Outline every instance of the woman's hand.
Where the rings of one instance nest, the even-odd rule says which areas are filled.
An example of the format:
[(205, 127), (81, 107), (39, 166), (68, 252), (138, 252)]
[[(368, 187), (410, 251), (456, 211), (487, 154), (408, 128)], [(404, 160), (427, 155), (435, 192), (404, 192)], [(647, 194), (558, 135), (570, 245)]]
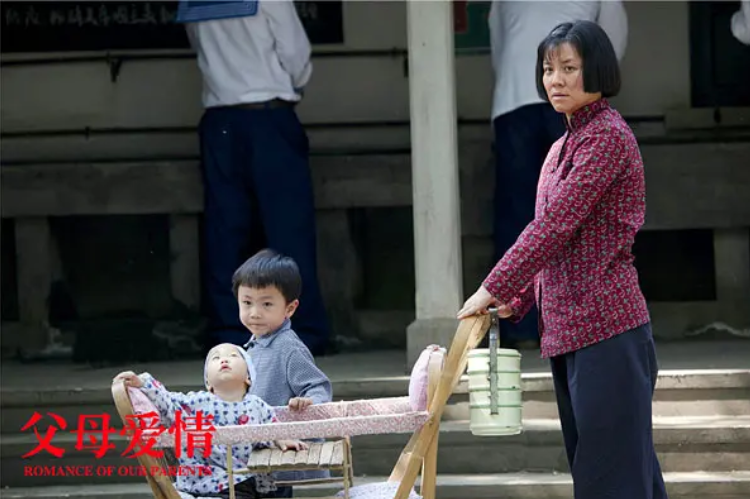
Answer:
[(511, 317), (514, 314), (510, 306), (496, 302), (497, 308), (497, 314), (499, 318), (504, 319)]
[(482, 285), (465, 303), (462, 309), (458, 312), (457, 317), (461, 319), (477, 314), (485, 315), (489, 312), (488, 308), (493, 305), (497, 308), (497, 317), (504, 319), (513, 316), (513, 311), (507, 304), (503, 304), (496, 300)]
[(135, 373), (131, 371), (126, 371), (117, 375), (113, 380), (113, 384), (115, 383), (124, 381), (127, 386), (138, 388), (142, 387), (143, 383), (139, 377)]
[(478, 290), (467, 300), (457, 315), (457, 319), (463, 319), (478, 314), (483, 315), (488, 313), (487, 308), (498, 301), (481, 285)]

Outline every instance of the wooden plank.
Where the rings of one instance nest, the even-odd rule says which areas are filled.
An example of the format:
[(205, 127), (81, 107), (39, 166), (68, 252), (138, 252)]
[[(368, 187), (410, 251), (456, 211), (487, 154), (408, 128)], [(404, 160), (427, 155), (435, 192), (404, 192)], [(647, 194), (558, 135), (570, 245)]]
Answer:
[(305, 466), (307, 463), (309, 455), (309, 449), (305, 449), (296, 452), (294, 464), (296, 466)]
[(254, 469), (257, 468), (264, 468), (268, 467), (270, 461), (271, 453), (272, 449), (260, 449), (252, 452), (248, 464), (248, 468)]
[(322, 467), (328, 466), (331, 461), (333, 455), (334, 447), (335, 442), (329, 441), (324, 443), (322, 447), (318, 463)]
[(277, 449), (273, 449), (272, 452), (271, 457), (269, 461), (269, 466), (272, 467), (277, 467), (281, 465), (283, 458), (281, 450)]
[(421, 428), (414, 433), (402, 452), (388, 480), (400, 482), (395, 499), (407, 499), (410, 491), (415, 484), (424, 457), (432, 441), (439, 431), (440, 422), (448, 400), (458, 384), (467, 366), (469, 351), (477, 347), (488, 330), (490, 318), (486, 315), (461, 320), (449, 349), (439, 383), (429, 406), (430, 418)]
[(38, 165), (4, 166), (0, 169), (0, 178), (2, 182), (2, 217), (55, 215), (59, 216), (101, 214), (197, 213), (201, 211), (203, 196), (198, 162), (192, 161), (156, 161), (137, 163), (82, 163)]
[[(750, 226), (750, 204), (745, 200), (750, 199), (750, 169), (747, 165), (750, 157), (750, 139), (743, 142), (721, 143), (697, 143), (641, 144), (641, 151), (644, 159), (647, 194), (646, 220), (644, 230), (674, 230), (694, 228), (733, 228)], [(488, 237), (493, 233), (493, 186), (494, 170), (491, 153), (483, 153), (479, 147), (474, 153), (463, 153), (461, 178), (462, 196), (462, 236)], [(474, 148), (474, 144), (466, 144), (463, 149)]]
[[(314, 479), (292, 480), (287, 481), (283, 480), (279, 481), (275, 481), (276, 485), (280, 487), (285, 486), (312, 485), (324, 484), (337, 483), (341, 483), (342, 481), (341, 477), (334, 477), (330, 478)], [(321, 497), (315, 497), (315, 499), (326, 499)], [(334, 499), (343, 499), (340, 497), (335, 497)]]
[(352, 447), (351, 438), (347, 436), (344, 441), (345, 441), (346, 454), (345, 458), (347, 467), (344, 471), (344, 473), (349, 485), (353, 485), (354, 481), (354, 471), (352, 451)]
[(200, 245), (198, 225), (199, 221), (197, 215), (170, 215), (170, 227), (169, 240), (171, 257), (170, 262), (170, 279), (172, 295), (174, 299), (189, 309), (197, 310), (200, 303), (200, 272), (199, 251)]
[[(422, 465), (421, 482), (420, 491), (423, 499), (435, 499), (436, 490), (437, 466), (439, 435), (439, 431), (434, 437), (425, 454)], [(428, 407), (432, 404), (432, 400), (436, 392), (442, 370), (444, 359), (444, 355), (440, 351), (431, 353), (428, 363)]]
[(344, 462), (344, 448), (343, 441), (339, 440), (334, 442), (334, 446), (332, 455), (329, 464), (330, 467), (339, 467), (343, 466)]
[(313, 156), (310, 160), (314, 187), (316, 208), (323, 209), (362, 207), (381, 207), (412, 206), (411, 166), (409, 154), (395, 154), (390, 155), (322, 156)]
[[(7, 135), (3, 137), (3, 161), (7, 163), (30, 162), (79, 161), (83, 158), (95, 158), (108, 161), (115, 161), (130, 157), (135, 160), (151, 160), (156, 157), (169, 158), (192, 156), (198, 158), (199, 148), (196, 129), (177, 129), (160, 131), (131, 129), (126, 133), (89, 133), (80, 128), (67, 135)], [(389, 123), (349, 127), (332, 126), (308, 127), (307, 132), (312, 153), (316, 155), (330, 155), (330, 151), (408, 151), (411, 146), (411, 136), (409, 123), (397, 124)], [(695, 142), (739, 140), (750, 137), (750, 130), (739, 128), (728, 130), (693, 130), (674, 133), (665, 129), (665, 124), (656, 122), (641, 122), (634, 120), (634, 132), (640, 144), (646, 145), (654, 141), (663, 142)], [(481, 124), (469, 123), (460, 124), (458, 131), (459, 151), (461, 155), (467, 142), (481, 142), (488, 151), (493, 139), (491, 127), (487, 126), (483, 119)], [(720, 126), (742, 126), (737, 118), (744, 119), (747, 124), (747, 108), (721, 108), (722, 122)], [(734, 109), (739, 110), (740, 116), (728, 116), (736, 113)], [(710, 122), (714, 121), (712, 108)], [(668, 112), (664, 118), (670, 119)]]
[(279, 449), (265, 449), (253, 452), (248, 463), (248, 469), (253, 470), (260, 470), (279, 469), (290, 470), (294, 469), (303, 470), (333, 468), (337, 469), (342, 468), (345, 462), (345, 455), (347, 451), (344, 440), (337, 440), (320, 443), (312, 443), (309, 449), (299, 451), (283, 451)]
[(307, 465), (313, 466), (317, 466), (319, 462), (321, 452), (323, 445), (322, 443), (313, 443), (310, 447), (308, 455)]
[[(2, 217), (168, 213), (199, 213), (202, 209), (202, 189), (197, 161), (145, 161), (125, 163), (78, 163), (13, 165), (0, 168)], [(750, 153), (750, 141), (727, 143), (644, 144), (641, 148), (646, 169), (647, 189), (647, 230), (747, 227), (750, 220), (750, 168), (745, 167)], [(312, 156), (311, 162), (317, 207), (321, 209), (358, 207), (407, 206), (411, 204), (411, 167), (409, 154), (344, 156)], [(491, 210), (481, 210), (485, 219), (471, 224), (472, 235), (488, 235), (492, 229)], [(483, 188), (492, 190), (489, 180)]]
[(281, 451), (281, 467), (293, 467), (296, 461), (296, 451), (292, 450), (285, 451)]
[(641, 147), (646, 173), (647, 197), (647, 212), (645, 230), (655, 230), (694, 228), (725, 228), (750, 226), (750, 167), (750, 142), (724, 143), (645, 145)]
[(717, 109), (721, 117), (720, 122), (716, 123), (715, 116), (717, 111), (714, 107), (700, 108), (687, 108), (679, 108), (669, 109), (665, 111), (665, 128), (668, 130), (695, 130), (699, 132), (714, 128), (719, 128), (742, 127), (750, 122), (750, 107), (724, 107)]
[[(203, 197), (201, 177), (197, 161), (143, 161), (124, 163), (74, 163), (13, 165), (0, 167), (2, 217), (93, 215), (170, 213), (175, 214), (201, 213), (203, 205)], [(320, 156), (311, 158), (316, 206), (321, 209), (388, 206), (407, 206), (411, 204), (411, 174), (408, 155), (382, 155), (378, 156)]]

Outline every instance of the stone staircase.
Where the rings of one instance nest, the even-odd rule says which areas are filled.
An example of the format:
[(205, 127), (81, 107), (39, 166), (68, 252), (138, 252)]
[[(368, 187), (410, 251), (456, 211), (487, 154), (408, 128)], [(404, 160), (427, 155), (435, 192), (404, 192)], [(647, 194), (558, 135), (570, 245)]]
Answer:
[[(736, 358), (731, 368), (678, 370), (662, 368), (655, 397), (654, 436), (671, 499), (737, 499), (750, 497), (750, 360), (750, 342), (743, 341), (727, 347)], [(142, 477), (24, 477), (24, 465), (84, 466), (134, 466), (134, 461), (120, 456), (126, 445), (121, 436), (112, 438), (117, 448), (98, 460), (88, 451), (75, 450), (76, 435), (70, 432), (80, 414), (110, 414), (114, 426), (120, 428), (106, 383), (117, 368), (95, 375), (100, 383), (78, 381), (70, 372), (66, 383), (51, 379), (46, 385), (36, 384), (29, 373), (29, 386), (3, 384), (0, 426), (0, 498), (146, 499), (151, 495)], [(572, 498), (572, 482), (567, 470), (550, 377), (535, 359), (524, 359), (524, 433), (510, 437), (474, 437), (469, 431), (466, 385), (463, 381), (453, 397), (441, 428), (438, 462), (438, 499), (473, 499)], [(408, 377), (392, 375), (403, 371), (403, 353), (373, 353), (350, 358), (344, 355), (319, 360), (332, 379), (337, 400), (403, 395), (407, 392)], [(358, 484), (380, 480), (389, 473), (409, 435), (374, 435), (353, 438), (354, 466)], [(21, 456), (37, 446), (35, 434), (19, 430), (35, 411), (46, 417), (38, 424), (41, 434), (50, 422), (48, 411), (60, 415), (69, 422), (69, 428), (54, 435), (53, 444), (66, 450), (62, 459), (43, 453), (23, 460)], [(163, 373), (162, 379), (172, 390), (199, 388), (200, 363), (188, 366), (164, 364), (149, 367), (150, 372)], [(330, 495), (336, 488), (319, 486), (309, 487), (315, 495)], [(703, 349), (698, 345), (694, 355), (700, 355)], [(722, 365), (706, 360), (703, 365)], [(348, 362), (351, 368), (340, 367)]]

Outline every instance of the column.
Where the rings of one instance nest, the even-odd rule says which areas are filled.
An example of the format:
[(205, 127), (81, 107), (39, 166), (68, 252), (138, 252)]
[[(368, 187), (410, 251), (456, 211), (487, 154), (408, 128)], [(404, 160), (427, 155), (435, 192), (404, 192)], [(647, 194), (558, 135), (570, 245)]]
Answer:
[(432, 342), (448, 347), (457, 327), (455, 316), (463, 301), (461, 239), (457, 145), (453, 25), (453, 4), (449, 1), (407, 0), (411, 132), (412, 176), (416, 282), (416, 320), (407, 329), (407, 354), (409, 367), (413, 364), (423, 348)]

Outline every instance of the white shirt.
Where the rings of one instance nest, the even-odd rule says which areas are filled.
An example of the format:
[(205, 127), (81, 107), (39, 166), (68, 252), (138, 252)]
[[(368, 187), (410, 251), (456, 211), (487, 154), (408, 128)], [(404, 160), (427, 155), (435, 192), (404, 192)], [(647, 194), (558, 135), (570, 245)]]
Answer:
[(186, 28), (191, 45), (197, 53), (198, 64), (203, 76), (203, 106), (208, 107), (269, 101), (277, 98), (289, 101), (300, 101), (301, 90), (308, 82), (312, 74), (311, 47), (305, 31), (292, 2), (288, 0), (260, 1), (257, 14), (253, 16), (215, 20), (187, 24)]
[(750, 45), (750, 0), (742, 0), (741, 5), (741, 9), (734, 14), (731, 19), (731, 30), (735, 38), (745, 45)]
[(489, 22), (492, 62), (495, 73), (495, 84), (493, 101), (492, 118), (507, 113), (525, 105), (544, 102), (537, 94), (535, 75), (538, 45), (550, 32), (559, 23), (581, 20), (595, 21), (604, 29), (611, 41), (618, 59), (622, 58), (626, 48), (628, 27), (627, 16), (620, 0), (590, 1), (564, 1), (540, 2), (531, 0), (506, 2), (494, 0), (490, 9)]

